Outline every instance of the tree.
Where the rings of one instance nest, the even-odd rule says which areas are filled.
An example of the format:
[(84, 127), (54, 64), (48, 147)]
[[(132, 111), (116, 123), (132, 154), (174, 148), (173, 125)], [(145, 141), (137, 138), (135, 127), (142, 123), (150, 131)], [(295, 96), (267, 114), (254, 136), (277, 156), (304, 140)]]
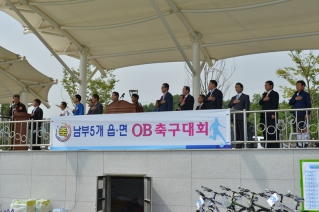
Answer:
[[(208, 86), (210, 80), (215, 80), (219, 83), (217, 88), (222, 91), (224, 97), (226, 96), (231, 85), (230, 79), (236, 70), (236, 67), (234, 63), (234, 66), (227, 69), (227, 64), (225, 60), (221, 60), (215, 62), (211, 68), (207, 63), (206, 63), (203, 68), (201, 75), (201, 94), (202, 94), (206, 95), (209, 91)], [(192, 72), (189, 70), (187, 65), (185, 63), (185, 67), (187, 71), (188, 77), (190, 82), (192, 82)]]
[[(117, 81), (114, 76), (112, 72), (108, 71), (106, 75), (105, 76), (101, 75), (100, 77), (92, 78), (87, 84), (87, 89), (86, 96), (88, 100), (94, 93), (99, 94), (100, 99), (100, 103), (103, 105), (108, 104), (111, 102), (111, 98), (112, 92)], [(62, 84), (63, 86), (67, 92), (71, 100), (73, 99), (74, 95), (78, 93), (79, 87), (80, 86), (70, 74), (64, 68), (63, 73), (63, 77)], [(93, 72), (92, 67), (93, 66), (89, 65), (87, 67), (87, 78), (89, 78)], [(79, 77), (80, 73), (79, 69), (76, 70), (72, 69), (72, 71), (75, 75)]]
[(10, 103), (6, 103), (8, 104), (1, 104), (0, 113), (1, 116), (10, 116), (9, 112), (10, 108)]
[(318, 106), (318, 99), (315, 99), (315, 96), (319, 89), (319, 80), (316, 79), (319, 73), (319, 67), (318, 69), (319, 61), (319, 55), (315, 56), (311, 50), (308, 54), (301, 51), (292, 51), (288, 54), (296, 65), (296, 67), (286, 67), (282, 69), (278, 69), (276, 72), (277, 76), (281, 78), (285, 79), (294, 87), (282, 86), (279, 87), (284, 91), (284, 97), (289, 98), (294, 95), (296, 81), (300, 80), (304, 80), (306, 84), (305, 91), (309, 93), (311, 98), (311, 102), (313, 106)]
[(173, 111), (176, 111), (178, 108), (179, 101), (180, 95), (178, 94), (174, 95), (173, 96)]
[[(144, 112), (153, 112), (157, 109), (156, 108), (154, 103), (151, 103), (147, 105), (143, 105)], [(175, 94), (177, 95), (173, 95), (173, 111), (177, 111), (176, 110), (178, 107), (179, 100), (180, 96), (179, 94)]]
[(151, 103), (147, 105), (143, 105), (144, 112), (155, 112), (156, 108), (154, 103)]
[(230, 101), (230, 99), (223, 101), (222, 108), (223, 109), (229, 109), (228, 105)]

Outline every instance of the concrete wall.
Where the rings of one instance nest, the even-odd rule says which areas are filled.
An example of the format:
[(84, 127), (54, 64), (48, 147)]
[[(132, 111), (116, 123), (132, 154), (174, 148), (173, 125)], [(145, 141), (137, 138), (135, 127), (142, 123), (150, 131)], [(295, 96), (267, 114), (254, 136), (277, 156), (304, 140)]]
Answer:
[[(4, 210), (13, 199), (44, 198), (51, 200), (52, 208), (64, 207), (70, 211), (74, 207), (74, 211), (84, 212), (95, 211), (96, 191), (96, 177), (105, 173), (146, 174), (153, 178), (152, 202), (154, 212), (188, 212), (195, 211), (195, 205), (198, 195), (193, 191), (203, 185), (219, 190), (218, 186), (222, 184), (235, 189), (239, 185), (257, 191), (261, 191), (266, 188), (273, 189), (283, 193), (289, 190), (300, 195), (299, 159), (318, 159), (318, 149), (296, 149), (256, 150), (249, 150), (174, 151), (122, 152), (112, 151), (104, 152), (49, 152), (38, 151), (12, 152), (0, 152), (0, 201)], [(78, 182), (77, 191), (77, 202), (75, 206), (76, 180), (76, 173)]]

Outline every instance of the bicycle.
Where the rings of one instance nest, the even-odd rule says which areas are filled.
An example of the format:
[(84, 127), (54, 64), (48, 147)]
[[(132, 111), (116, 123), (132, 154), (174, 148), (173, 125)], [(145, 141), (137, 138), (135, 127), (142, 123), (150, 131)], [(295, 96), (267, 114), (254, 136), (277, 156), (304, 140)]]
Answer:
[[(304, 201), (304, 198), (302, 198), (298, 196), (291, 194), (291, 193), (289, 190), (288, 193), (284, 195), (285, 194), (279, 194), (278, 192), (271, 190), (266, 189), (266, 192), (273, 194), (277, 193), (280, 197), (280, 200), (275, 202), (274, 206), (273, 204), (273, 208), (276, 206), (280, 209), (276, 210), (272, 209), (274, 210), (272, 211), (279, 212), (297, 212), (299, 211), (298, 208), (300, 205), (300, 203)], [(283, 198), (284, 196), (290, 198), (292, 198), (295, 202), (295, 207), (294, 209), (289, 207), (284, 204), (283, 203)]]
[(196, 212), (208, 212), (208, 208), (210, 205), (209, 197), (208, 199), (203, 193), (198, 190), (195, 191), (200, 195), (198, 200), (197, 203), (198, 208), (197, 208)]
[(211, 189), (207, 187), (202, 186), (203, 190), (208, 192), (211, 193), (211, 197), (209, 198), (211, 201), (211, 203), (208, 210), (209, 212), (213, 212), (215, 210), (218, 212), (220, 212), (219, 207), (218, 209), (217, 204), (221, 206), (224, 206), (220, 202), (216, 200), (217, 195), (223, 196), (227, 194), (225, 193), (219, 193), (215, 192)]
[[(269, 212), (270, 210), (270, 209), (255, 203), (258, 201), (258, 197), (255, 195), (258, 195), (263, 197), (266, 195), (263, 193), (257, 193), (253, 192), (248, 189), (238, 186), (238, 189), (242, 192), (246, 193), (250, 193), (248, 199), (248, 204), (247, 211), (258, 212)], [(256, 207), (260, 208), (257, 210), (254, 208)]]
[[(247, 207), (239, 203), (237, 203), (238, 198), (239, 199), (241, 199), (242, 196), (245, 196), (245, 193), (241, 192), (233, 191), (229, 188), (221, 185), (219, 186), (221, 187), (223, 191), (224, 190), (232, 192), (232, 195), (228, 197), (230, 197), (230, 206), (226, 207), (228, 212), (241, 212), (247, 210)], [(237, 211), (236, 207), (240, 207), (239, 211), (238, 209)], [(236, 194), (238, 194), (241, 196), (236, 196)]]

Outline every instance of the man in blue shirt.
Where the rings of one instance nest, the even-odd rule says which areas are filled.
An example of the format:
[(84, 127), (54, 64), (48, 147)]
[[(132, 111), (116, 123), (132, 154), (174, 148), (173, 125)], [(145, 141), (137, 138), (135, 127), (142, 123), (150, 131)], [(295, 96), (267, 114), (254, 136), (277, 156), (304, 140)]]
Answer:
[[(296, 90), (297, 90), (289, 102), (289, 105), (292, 105), (292, 109), (311, 108), (311, 101), (309, 93), (308, 93), (304, 91), (305, 83), (303, 80), (299, 80), (296, 84)], [(297, 127), (296, 132), (301, 133), (303, 133), (303, 136), (300, 134), (297, 139), (302, 141), (302, 136), (304, 140), (308, 140), (309, 136), (307, 132), (307, 129), (308, 115), (310, 115), (310, 111), (303, 110), (305, 111), (299, 111), (293, 112), (295, 119), (294, 127), (295, 126)], [(298, 143), (299, 148), (301, 145), (301, 143)]]
[(77, 93), (74, 97), (74, 102), (76, 105), (76, 107), (72, 110), (73, 114), (73, 115), (77, 116), (75, 115), (84, 115), (84, 105), (80, 102), (81, 100), (81, 96), (78, 94)]

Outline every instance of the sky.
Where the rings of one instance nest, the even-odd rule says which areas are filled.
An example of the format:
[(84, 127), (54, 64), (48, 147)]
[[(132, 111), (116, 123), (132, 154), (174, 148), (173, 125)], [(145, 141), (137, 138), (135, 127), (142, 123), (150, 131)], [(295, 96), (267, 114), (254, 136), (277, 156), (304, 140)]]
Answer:
[[(54, 79), (58, 79), (59, 83), (51, 88), (49, 95), (49, 101), (52, 106), (49, 110), (42, 106), (45, 118), (49, 118), (60, 114), (60, 109), (54, 105), (59, 104), (62, 100), (71, 104), (71, 100), (69, 99), (68, 95), (61, 85), (63, 67), (34, 34), (23, 35), (23, 28), (20, 23), (3, 12), (0, 11), (0, 46), (10, 51), (25, 57), (32, 66), (44, 74)], [(137, 90), (142, 104), (154, 103), (161, 95), (161, 86), (164, 82), (169, 83), (171, 94), (180, 94), (184, 85), (191, 86), (187, 77), (185, 67), (185, 62), (177, 62), (173, 63), (166, 63), (143, 65), (136, 66), (117, 69), (113, 72), (118, 81), (115, 86), (115, 91), (126, 94), (124, 100), (130, 101), (129, 90)], [(271, 79), (275, 85), (274, 90), (278, 91), (280, 95), (282, 94), (277, 85), (290, 86), (284, 79), (277, 78), (276, 73), (276, 69), (287, 67), (294, 67), (295, 65), (288, 55), (288, 52), (276, 52), (274, 53), (267, 53), (243, 56), (226, 59), (226, 70), (231, 70), (233, 66), (237, 68), (229, 81), (231, 85), (229, 92), (225, 96), (224, 100), (230, 99), (235, 93), (235, 82), (241, 82), (244, 86), (243, 92), (251, 96), (256, 93), (264, 93), (264, 82)], [(61, 56), (62, 60), (71, 68), (79, 68), (79, 60), (66, 56)], [(29, 112), (33, 111), (31, 106)], [(280, 101), (285, 100), (281, 97)], [(96, 78), (100, 73), (98, 72)]]

